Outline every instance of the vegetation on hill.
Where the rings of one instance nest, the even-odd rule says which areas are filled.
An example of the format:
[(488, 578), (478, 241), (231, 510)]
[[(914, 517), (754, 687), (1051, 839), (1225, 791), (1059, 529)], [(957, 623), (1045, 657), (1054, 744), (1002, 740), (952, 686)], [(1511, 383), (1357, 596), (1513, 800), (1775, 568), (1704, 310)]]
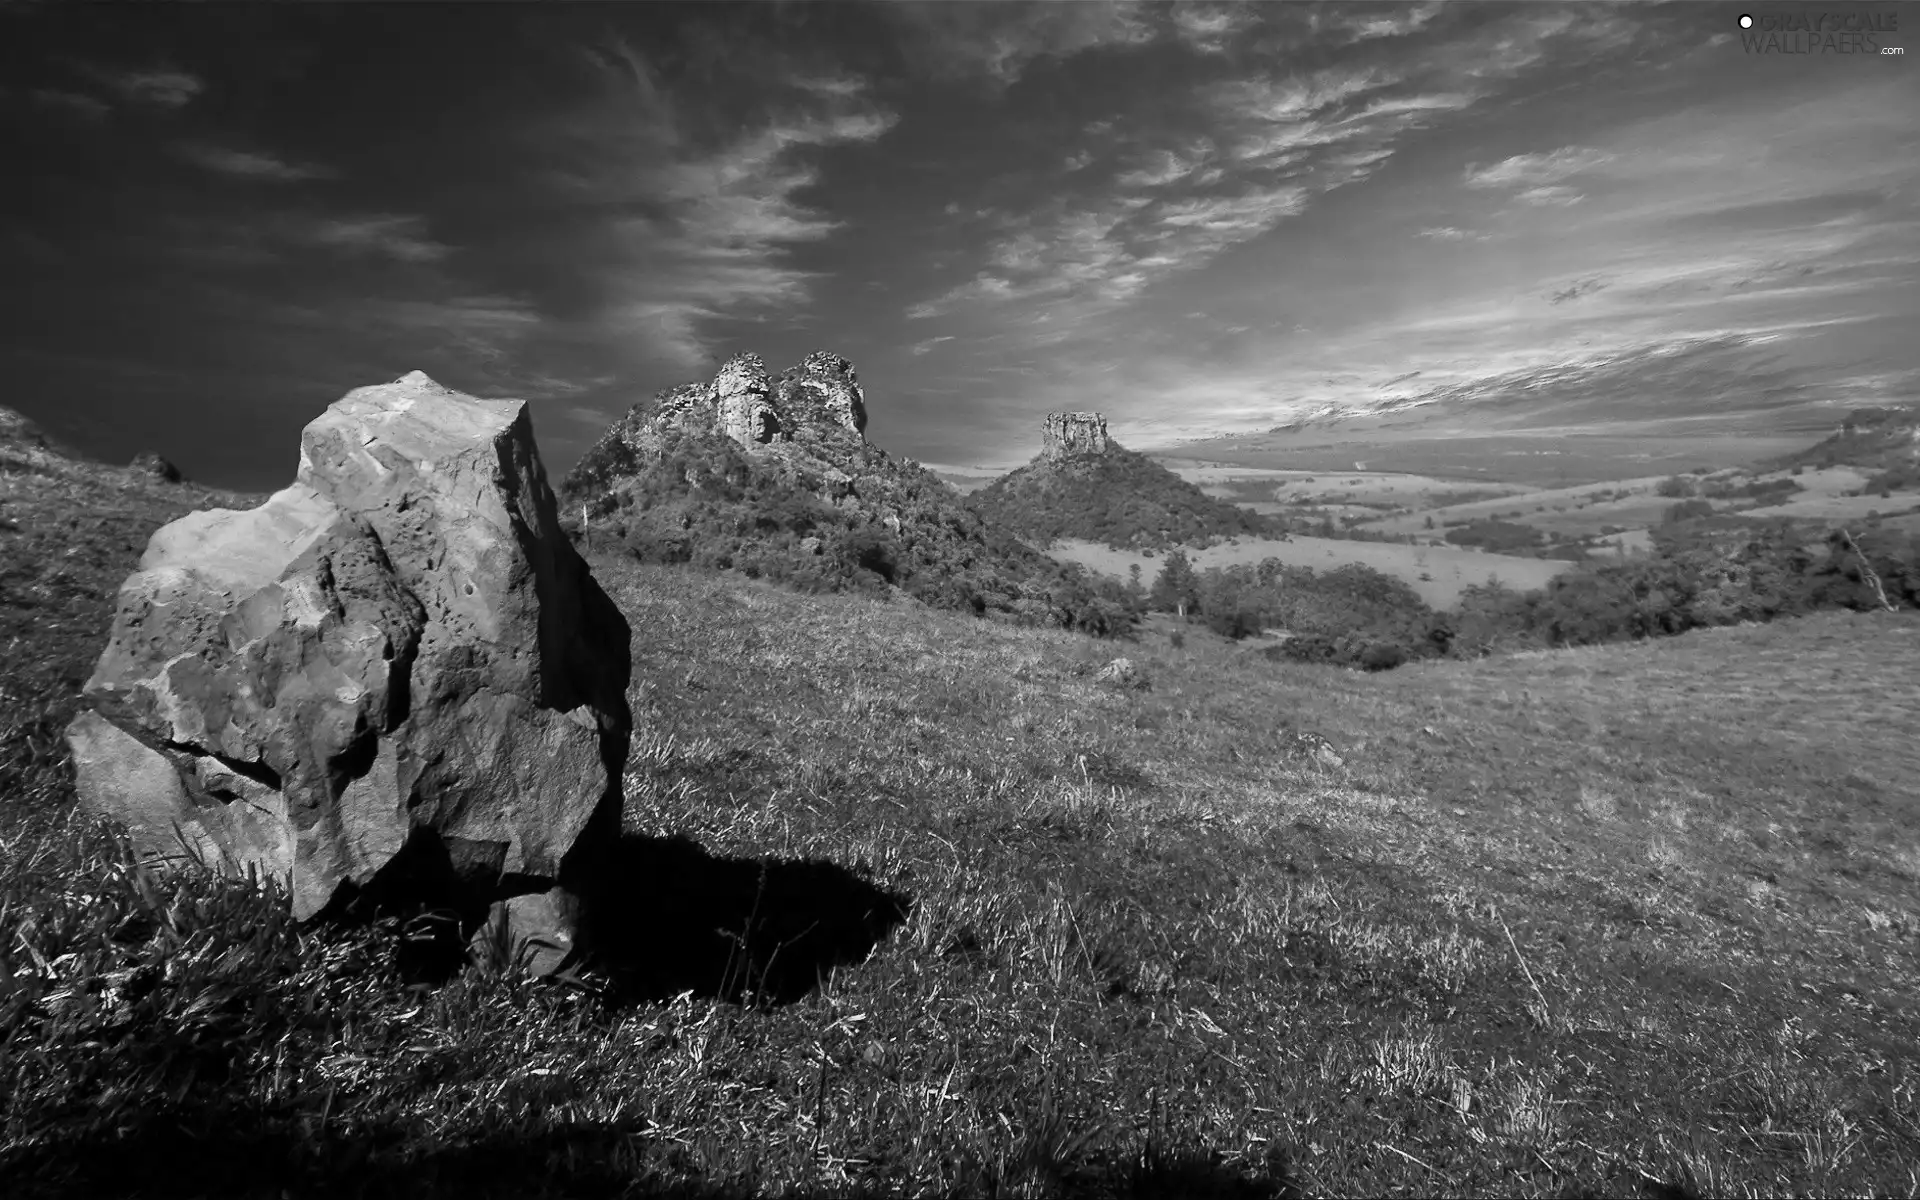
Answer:
[(899, 592), (928, 605), (1026, 624), (1051, 625), (1107, 636), (1124, 634), (1133, 622), (1119, 587), (1057, 563), (976, 516), (939, 478), (917, 465), (900, 463), (856, 436), (810, 441), (804, 454), (784, 453), (784, 446), (753, 454), (710, 428), (670, 425), (633, 440), (609, 435), (585, 455), (560, 485), (563, 515), (585, 543), (622, 544), (641, 561), (728, 570), (813, 593), (854, 592), (881, 598)]
[(1838, 530), (1809, 542), (1804, 532), (1783, 519), (1760, 522), (1724, 517), (1663, 526), (1653, 531), (1654, 554), (1645, 559), (1599, 565), (1560, 576), (1539, 592), (1510, 596), (1482, 595), (1482, 620), (1490, 620), (1496, 636), (1514, 642), (1553, 646), (1578, 645), (1683, 633), (1691, 629), (1801, 615), (1825, 609), (1872, 610), (1881, 606), (1863, 565), (1876, 572), (1890, 604), (1920, 608), (1920, 535), (1871, 528), (1856, 535), (1851, 546)]
[(1100, 453), (1071, 455), (1057, 461), (1037, 459), (967, 496), (967, 503), (988, 522), (1044, 548), (1058, 538), (1080, 538), (1120, 548), (1212, 545), (1232, 537), (1285, 537), (1286, 525), (1209, 495), (1145, 456), (1114, 444)]
[[(1431, 657), (1471, 658), (1503, 650), (1587, 645), (1684, 633), (1688, 630), (1801, 615), (1825, 609), (1871, 610), (1881, 606), (1866, 567), (1878, 577), (1888, 603), (1920, 609), (1920, 534), (1868, 527), (1849, 544), (1838, 530), (1814, 540), (1788, 520), (1696, 515), (1691, 509), (1653, 532), (1653, 553), (1645, 559), (1587, 564), (1558, 576), (1544, 589), (1522, 593), (1496, 584), (1469, 588), (1453, 611), (1434, 612), (1404, 583), (1355, 563), (1317, 575), (1311, 568), (1283, 566), (1278, 560), (1195, 573), (1183, 554), (1170, 554), (1144, 600), (1154, 610), (1183, 611), (1224, 636), (1238, 640), (1272, 627), (1294, 634), (1273, 652), (1280, 657), (1381, 669)], [(1706, 503), (1692, 499), (1674, 508)]]
[(1876, 494), (1889, 498), (1892, 492), (1920, 489), (1920, 457), (1908, 462), (1898, 463), (1876, 472), (1868, 478), (1862, 489), (1863, 494)]
[(1772, 469), (1784, 469), (1799, 466), (1827, 467), (1849, 465), (1867, 468), (1891, 469), (1913, 464), (1920, 453), (1920, 406), (1859, 408), (1851, 411), (1844, 418), (1841, 430), (1813, 446), (1772, 460), (1764, 465)]
[(1161, 611), (1183, 611), (1224, 637), (1239, 639), (1258, 635), (1271, 627), (1291, 634), (1278, 650), (1282, 656), (1300, 661), (1333, 662), (1376, 670), (1398, 666), (1411, 657), (1434, 656), (1446, 652), (1444, 623), (1405, 582), (1359, 564), (1346, 564), (1321, 574), (1309, 567), (1289, 566), (1275, 559), (1195, 572), (1182, 551), (1169, 552), (1145, 599), (1148, 605)]
[(1477, 547), (1490, 553), (1511, 554), (1526, 554), (1540, 549), (1546, 539), (1540, 530), (1530, 525), (1498, 519), (1479, 519), (1449, 528), (1442, 539), (1451, 544)]

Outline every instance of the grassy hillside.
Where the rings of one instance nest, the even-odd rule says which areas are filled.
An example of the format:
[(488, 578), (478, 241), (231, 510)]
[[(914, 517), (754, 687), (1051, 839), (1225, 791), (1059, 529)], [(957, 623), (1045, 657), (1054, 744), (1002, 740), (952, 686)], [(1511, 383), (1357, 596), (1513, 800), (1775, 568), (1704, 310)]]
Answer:
[(1080, 538), (1121, 549), (1213, 544), (1231, 537), (1285, 537), (1285, 524), (1210, 495), (1143, 455), (1112, 444), (1103, 453), (1074, 455), (1054, 463), (1041, 458), (966, 496), (966, 503), (990, 525), (1010, 531), (1041, 548), (1060, 538)]
[[(133, 1194), (572, 1196), (630, 1194), (1235, 1195), (1630, 1194), (1660, 1183), (1716, 1194), (1910, 1194), (1920, 1153), (1920, 756), (1920, 621), (1912, 614), (1834, 614), (1627, 646), (1412, 665), (1383, 676), (1275, 662), (1197, 630), (1125, 647), (1151, 689), (1111, 691), (1090, 678), (1114, 648), (1081, 636), (600, 556), (594, 568), (634, 625), (635, 751), (626, 776), (633, 943), (599, 995), (477, 970), (441, 986), (422, 978), (401, 929), (294, 927), (272, 889), (146, 872), (106, 832), (73, 814), (65, 751), (31, 715), (62, 696), (8, 692), (9, 760), (0, 824), (0, 1187), (9, 1197)], [(57, 693), (105, 636), (103, 601), (78, 631), (17, 619), (13, 655)], [(99, 569), (63, 580), (73, 597), (131, 565), (133, 536), (95, 544), (91, 520), (72, 512), (58, 534)], [(1296, 728), (1324, 733), (1346, 762), (1335, 768), (1296, 757)]]

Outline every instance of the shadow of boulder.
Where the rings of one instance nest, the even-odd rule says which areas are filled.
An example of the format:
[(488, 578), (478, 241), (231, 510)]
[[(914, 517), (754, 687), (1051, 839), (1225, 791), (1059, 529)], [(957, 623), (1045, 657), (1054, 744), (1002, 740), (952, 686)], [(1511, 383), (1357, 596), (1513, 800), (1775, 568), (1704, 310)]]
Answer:
[[(411, 1200), (443, 1196), (474, 1200), (604, 1200), (635, 1196), (698, 1200), (741, 1194), (739, 1188), (705, 1181), (674, 1147), (635, 1128), (617, 1125), (559, 1124), (527, 1131), (501, 1131), (421, 1149), (397, 1126), (375, 1124), (349, 1132), (312, 1130), (312, 1114), (264, 1110), (221, 1095), (145, 1111), (119, 1133), (49, 1138), (21, 1151), (0, 1151), (0, 1181), (9, 1200), (67, 1200), (71, 1197), (119, 1197), (125, 1200), (201, 1200), (215, 1196), (251, 1200)], [(192, 1169), (172, 1169), (191, 1161)]]
[(858, 964), (911, 912), (912, 899), (873, 885), (840, 866), (821, 860), (738, 859), (712, 856), (689, 838), (626, 835), (611, 847), (594, 872), (599, 882), (581, 894), (579, 930), (588, 970), (609, 979), (615, 1004), (658, 1002), (687, 991), (739, 1003), (750, 994), (759, 1002), (781, 1005), (799, 1001), (837, 967)]

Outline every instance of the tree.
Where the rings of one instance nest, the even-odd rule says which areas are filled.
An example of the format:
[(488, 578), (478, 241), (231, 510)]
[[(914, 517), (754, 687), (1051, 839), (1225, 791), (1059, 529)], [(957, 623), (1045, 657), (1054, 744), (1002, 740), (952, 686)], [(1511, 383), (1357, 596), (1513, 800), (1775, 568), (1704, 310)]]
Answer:
[(1199, 583), (1183, 550), (1176, 549), (1169, 552), (1152, 587), (1151, 595), (1154, 607), (1163, 611), (1175, 610), (1183, 620), (1190, 609), (1198, 611)]
[(1664, 524), (1674, 524), (1701, 517), (1711, 516), (1714, 511), (1712, 504), (1707, 500), (1696, 498), (1685, 500), (1666, 509), (1662, 519)]

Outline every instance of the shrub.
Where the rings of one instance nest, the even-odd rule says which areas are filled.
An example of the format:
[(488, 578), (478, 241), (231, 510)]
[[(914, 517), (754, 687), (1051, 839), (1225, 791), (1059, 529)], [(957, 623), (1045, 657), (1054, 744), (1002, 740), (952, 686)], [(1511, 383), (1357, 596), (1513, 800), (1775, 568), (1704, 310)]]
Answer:
[(1704, 499), (1695, 498), (1683, 501), (1666, 509), (1662, 518), (1663, 524), (1675, 524), (1684, 521), (1713, 515), (1714, 511), (1712, 504)]
[(1682, 498), (1691, 497), (1696, 494), (1696, 486), (1693, 480), (1681, 475), (1673, 475), (1662, 480), (1657, 486), (1656, 491), (1660, 496), (1672, 498)]
[(1540, 531), (1534, 527), (1501, 520), (1479, 520), (1451, 530), (1444, 535), (1444, 540), (1457, 545), (1478, 546), (1491, 552), (1504, 553), (1525, 552), (1538, 546), (1543, 538)]

